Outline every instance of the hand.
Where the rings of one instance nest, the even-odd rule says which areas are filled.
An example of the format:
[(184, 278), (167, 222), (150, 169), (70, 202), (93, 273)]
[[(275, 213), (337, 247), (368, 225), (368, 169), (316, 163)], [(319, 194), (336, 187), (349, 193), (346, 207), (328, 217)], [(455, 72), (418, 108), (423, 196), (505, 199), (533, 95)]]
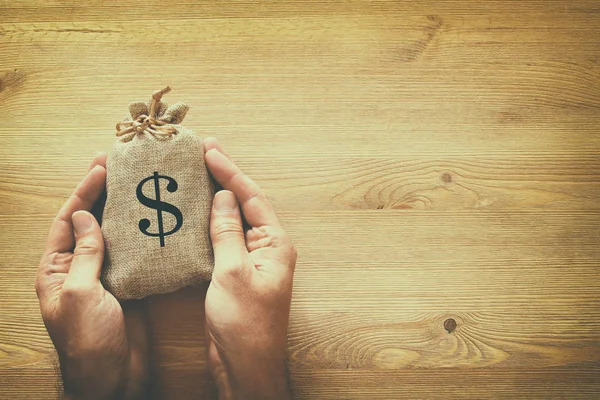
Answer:
[(99, 224), (89, 211), (104, 191), (106, 175), (106, 155), (95, 158), (88, 173), (61, 209), (53, 222), (37, 275), (36, 286), (42, 317), (59, 357), (66, 399), (97, 399), (134, 398), (141, 394), (148, 371), (148, 340), (141, 311), (133, 302), (122, 307), (116, 299), (104, 289), (99, 280), (104, 256), (104, 243)]
[[(294, 271), (297, 256), (296, 251), (281, 225), (268, 199), (255, 183), (235, 166), (214, 138), (209, 138), (204, 141), (206, 151), (205, 161), (212, 175), (225, 189), (215, 195), (210, 225), (210, 233), (215, 255), (215, 266), (205, 303), (209, 363), (218, 388), (221, 399), (290, 399), (291, 395), (287, 376), (286, 353), (287, 332)], [(240, 211), (240, 206), (247, 223), (252, 227), (244, 233)]]

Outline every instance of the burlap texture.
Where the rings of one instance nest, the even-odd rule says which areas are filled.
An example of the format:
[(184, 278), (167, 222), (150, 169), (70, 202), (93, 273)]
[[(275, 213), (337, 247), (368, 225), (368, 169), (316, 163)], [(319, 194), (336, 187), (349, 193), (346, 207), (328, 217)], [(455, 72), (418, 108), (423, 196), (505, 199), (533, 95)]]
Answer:
[[(176, 128), (177, 132), (167, 137), (158, 137), (145, 133), (134, 133), (119, 137), (108, 156), (107, 163), (107, 196), (102, 225), (106, 249), (105, 259), (101, 279), (105, 288), (120, 300), (137, 299), (156, 294), (166, 293), (211, 279), (214, 262), (209, 235), (209, 221), (214, 193), (214, 186), (204, 164), (204, 150), (202, 140), (191, 131), (180, 125), (188, 109), (182, 102), (169, 107), (161, 101), (157, 107), (156, 118)], [(164, 232), (168, 232), (176, 227), (177, 221), (175, 214), (163, 209), (164, 205), (149, 207), (140, 201), (139, 189), (143, 197), (156, 200), (156, 181), (161, 201), (175, 207), (181, 212), (182, 226), (174, 233), (164, 236), (164, 248), (160, 243), (160, 238), (143, 233), (140, 221), (147, 218), (150, 224), (146, 232), (159, 233), (158, 211), (160, 207)], [(134, 120), (140, 115), (148, 113), (151, 105), (142, 102), (130, 104), (130, 120)], [(170, 180), (164, 177), (169, 177), (176, 182), (177, 189), (171, 192), (167, 188)], [(155, 171), (161, 178), (153, 178)]]

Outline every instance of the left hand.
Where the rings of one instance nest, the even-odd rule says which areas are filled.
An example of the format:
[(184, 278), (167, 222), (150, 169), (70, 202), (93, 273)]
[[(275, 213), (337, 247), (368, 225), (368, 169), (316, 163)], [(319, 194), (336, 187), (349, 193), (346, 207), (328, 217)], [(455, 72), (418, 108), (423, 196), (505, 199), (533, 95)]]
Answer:
[(99, 224), (89, 212), (104, 191), (106, 176), (106, 155), (96, 157), (88, 173), (58, 213), (51, 227), (46, 246), (37, 274), (36, 285), (42, 317), (59, 357), (66, 399), (98, 399), (137, 398), (143, 396), (143, 390), (148, 377), (148, 352), (149, 342), (143, 316), (138, 303), (121, 304), (101, 285), (100, 278), (104, 255), (104, 243)]

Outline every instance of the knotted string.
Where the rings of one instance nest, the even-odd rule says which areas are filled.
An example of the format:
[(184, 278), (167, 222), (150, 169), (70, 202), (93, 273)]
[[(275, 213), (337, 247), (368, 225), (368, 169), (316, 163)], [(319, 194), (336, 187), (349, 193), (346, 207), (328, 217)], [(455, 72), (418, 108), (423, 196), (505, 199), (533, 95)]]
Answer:
[(157, 138), (162, 138), (169, 137), (178, 131), (174, 126), (163, 126), (169, 123), (156, 119), (156, 109), (163, 95), (171, 91), (171, 88), (168, 86), (161, 90), (154, 92), (152, 96), (152, 100), (149, 115), (142, 114), (132, 121), (126, 121), (117, 123), (116, 128), (117, 132), (115, 136), (120, 137), (134, 132), (138, 134), (148, 133)]

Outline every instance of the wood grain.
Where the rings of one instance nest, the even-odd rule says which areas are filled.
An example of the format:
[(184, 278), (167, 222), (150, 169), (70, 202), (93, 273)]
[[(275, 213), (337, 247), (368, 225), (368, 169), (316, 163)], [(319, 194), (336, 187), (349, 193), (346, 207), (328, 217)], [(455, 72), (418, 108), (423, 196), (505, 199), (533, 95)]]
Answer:
[[(169, 83), (174, 89), (167, 101), (185, 101), (192, 106), (185, 123), (203, 136), (217, 136), (236, 160), (267, 192), (299, 251), (288, 343), (291, 378), (298, 399), (487, 398), (592, 399), (600, 397), (600, 7), (597, 0), (465, 1), (259, 1), (197, 2), (73, 1), (49, 2), (0, 0), (0, 339), (0, 399), (58, 399), (61, 391), (54, 351), (41, 319), (33, 286), (37, 264), (52, 217), (84, 173), (93, 155), (112, 146), (114, 124), (124, 116), (128, 102), (146, 98), (155, 89)], [(153, 389), (155, 399), (216, 398), (215, 389), (206, 372), (202, 301), (206, 286), (148, 299), (155, 359)]]

